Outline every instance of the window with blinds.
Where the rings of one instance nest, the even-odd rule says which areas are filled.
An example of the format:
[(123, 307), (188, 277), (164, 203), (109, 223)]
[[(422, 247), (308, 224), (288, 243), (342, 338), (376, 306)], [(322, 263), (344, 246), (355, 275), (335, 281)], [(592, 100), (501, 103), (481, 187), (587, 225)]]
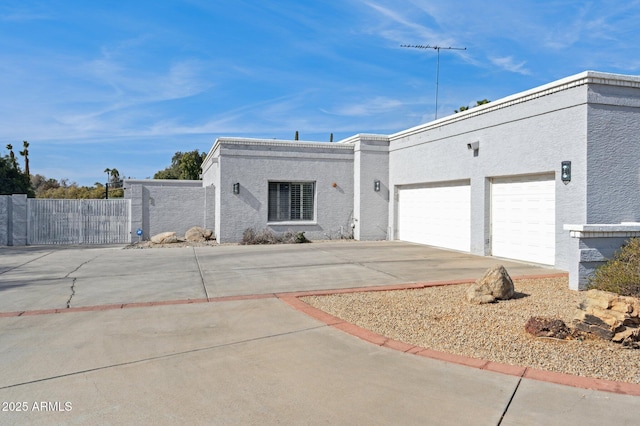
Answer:
[(294, 221), (298, 220), (305, 221), (314, 219), (314, 182), (269, 182), (268, 195), (268, 221)]

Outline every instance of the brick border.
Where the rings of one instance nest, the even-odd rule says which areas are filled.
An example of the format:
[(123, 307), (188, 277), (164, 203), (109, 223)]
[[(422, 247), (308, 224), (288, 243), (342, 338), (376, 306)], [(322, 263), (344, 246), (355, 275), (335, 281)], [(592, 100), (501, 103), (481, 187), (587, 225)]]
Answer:
[[(472, 283), (474, 280), (457, 280), (455, 281), (443, 281), (380, 287), (333, 291), (314, 291), (275, 295), (281, 300), (293, 308), (310, 316), (332, 327), (352, 335), (375, 345), (415, 355), (474, 368), (535, 380), (579, 388), (633, 396), (640, 396), (640, 384), (635, 384), (573, 375), (536, 369), (529, 367), (516, 366), (464, 356), (452, 354), (409, 344), (389, 338), (345, 321), (339, 318), (311, 306), (298, 298), (306, 296), (318, 296), (351, 292), (380, 291), (407, 289), (416, 289), (429, 287)], [(519, 276), (512, 279), (554, 278), (568, 276), (563, 273), (559, 274)]]

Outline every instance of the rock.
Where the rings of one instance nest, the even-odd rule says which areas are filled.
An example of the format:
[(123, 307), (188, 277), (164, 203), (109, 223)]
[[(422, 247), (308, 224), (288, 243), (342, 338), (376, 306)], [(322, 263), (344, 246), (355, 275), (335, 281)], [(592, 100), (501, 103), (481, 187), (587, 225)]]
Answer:
[(607, 328), (596, 326), (598, 325), (592, 325), (582, 322), (574, 322), (574, 326), (576, 330), (590, 334), (605, 340), (611, 340), (615, 334)]
[(200, 243), (207, 240), (204, 236), (204, 228), (203, 228), (199, 226), (194, 226), (184, 233), (184, 239), (188, 241), (198, 242)]
[(540, 317), (531, 317), (525, 325), (525, 329), (528, 333), (538, 337), (547, 337), (561, 339), (565, 339), (571, 335), (571, 331), (563, 321), (558, 319), (552, 319)]
[(611, 340), (617, 343), (621, 343), (626, 340), (635, 341), (640, 341), (640, 330), (632, 328), (627, 328), (622, 331), (615, 334)]
[(151, 242), (157, 244), (165, 244), (174, 243), (178, 242), (178, 239), (176, 235), (176, 232), (165, 232), (154, 235), (150, 238)]
[(212, 238), (213, 232), (212, 230), (203, 228), (198, 226), (194, 226), (188, 230), (185, 234), (185, 240), (193, 242), (203, 242)]
[[(640, 329), (628, 329), (621, 338), (620, 342), (622, 346), (636, 349), (640, 349)], [(612, 340), (615, 342), (618, 335), (616, 335)]]
[(500, 264), (486, 271), (483, 277), (476, 281), (476, 283), (469, 287), (466, 294), (466, 298), (469, 303), (478, 304), (492, 303), (497, 299), (506, 300), (512, 298), (514, 294), (514, 286), (511, 278), (505, 268)]
[(580, 305), (574, 316), (573, 324), (577, 330), (590, 333), (600, 338), (620, 343), (624, 346), (636, 348), (640, 347), (640, 300), (636, 298), (618, 295), (614, 293), (591, 289), (585, 293), (585, 298)]

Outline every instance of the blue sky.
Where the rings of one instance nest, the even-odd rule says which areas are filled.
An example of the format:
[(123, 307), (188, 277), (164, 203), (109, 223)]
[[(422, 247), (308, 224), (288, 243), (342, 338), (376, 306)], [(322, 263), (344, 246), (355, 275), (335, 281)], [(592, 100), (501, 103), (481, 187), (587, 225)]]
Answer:
[(166, 167), (175, 151), (209, 150), (218, 136), (292, 139), (297, 129), (301, 140), (328, 141), (331, 132), (335, 141), (360, 133), (391, 133), (432, 120), (435, 114), (436, 51), (402, 48), (400, 44), (425, 44), (468, 48), (464, 51), (440, 51), (438, 117), (449, 115), (456, 109), (485, 98), (494, 100), (587, 70), (640, 75), (640, 1), (533, 1), (323, 0), (196, 0), (174, 1), (1, 0), (0, 13), (0, 154), (8, 142), (20, 148), (24, 139), (30, 141), (30, 172), (87, 185), (105, 181), (104, 168), (117, 168), (123, 176), (143, 179)]

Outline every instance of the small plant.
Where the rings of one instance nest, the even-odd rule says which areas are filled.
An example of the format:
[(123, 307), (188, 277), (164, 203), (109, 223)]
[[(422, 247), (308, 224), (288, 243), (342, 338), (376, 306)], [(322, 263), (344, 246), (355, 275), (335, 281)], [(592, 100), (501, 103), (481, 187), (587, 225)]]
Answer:
[(610, 260), (603, 265), (596, 269), (594, 275), (589, 278), (588, 289), (595, 289), (612, 292), (623, 296), (640, 297), (640, 239), (636, 238), (632, 238), (619, 250), (615, 253), (614, 258)]
[(294, 236), (295, 243), (306, 243), (311, 242), (305, 237), (304, 232), (298, 232), (296, 233), (295, 234), (295, 238)]

